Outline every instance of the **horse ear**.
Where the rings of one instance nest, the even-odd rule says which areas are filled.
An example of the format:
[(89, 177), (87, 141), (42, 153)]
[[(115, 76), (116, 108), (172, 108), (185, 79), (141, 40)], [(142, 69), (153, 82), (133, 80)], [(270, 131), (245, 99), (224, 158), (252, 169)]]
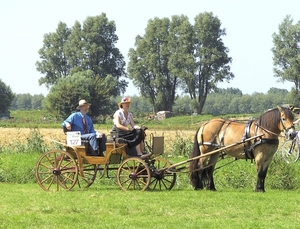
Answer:
[(284, 113), (283, 109), (281, 108), (283, 107), (277, 106), (278, 110), (282, 113)]

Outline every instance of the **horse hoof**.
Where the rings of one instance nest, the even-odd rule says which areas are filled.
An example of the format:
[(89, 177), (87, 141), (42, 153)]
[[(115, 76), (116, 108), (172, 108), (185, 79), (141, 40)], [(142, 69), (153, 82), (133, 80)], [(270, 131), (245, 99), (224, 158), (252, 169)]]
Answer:
[(207, 188), (208, 191), (218, 191), (214, 188), (210, 189), (212, 188)]
[(204, 188), (199, 187), (195, 187), (194, 190), (202, 190)]

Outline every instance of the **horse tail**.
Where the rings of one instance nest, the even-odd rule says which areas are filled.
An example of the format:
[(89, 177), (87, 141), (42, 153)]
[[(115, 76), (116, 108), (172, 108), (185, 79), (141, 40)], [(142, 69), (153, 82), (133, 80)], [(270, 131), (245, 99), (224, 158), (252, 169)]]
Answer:
[[(198, 165), (199, 159), (195, 160), (191, 160), (190, 163), (189, 167), (190, 175), (190, 182), (193, 187), (197, 188), (198, 184), (199, 186), (200, 179), (199, 181), (198, 169)], [(199, 147), (198, 138), (197, 138), (199, 131), (199, 129), (198, 129), (194, 137), (194, 142), (193, 149), (191, 153), (190, 158), (192, 158), (196, 157), (200, 155), (200, 151)]]

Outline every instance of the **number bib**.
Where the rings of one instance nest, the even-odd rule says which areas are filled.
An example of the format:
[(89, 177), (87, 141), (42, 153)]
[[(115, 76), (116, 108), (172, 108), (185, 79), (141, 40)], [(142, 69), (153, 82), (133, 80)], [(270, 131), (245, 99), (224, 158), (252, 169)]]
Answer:
[(67, 132), (67, 145), (73, 146), (80, 145), (81, 145), (81, 135), (80, 131), (69, 131), (71, 132)]

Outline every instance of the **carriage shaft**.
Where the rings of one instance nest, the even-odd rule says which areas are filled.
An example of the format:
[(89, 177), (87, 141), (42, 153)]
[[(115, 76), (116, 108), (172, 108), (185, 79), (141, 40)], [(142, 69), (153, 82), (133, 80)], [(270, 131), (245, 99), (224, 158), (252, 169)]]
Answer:
[(261, 135), (254, 136), (239, 142), (234, 143), (212, 151), (208, 153), (191, 158), (184, 161), (173, 164), (170, 166), (169, 167), (160, 169), (159, 171), (165, 171), (169, 169), (174, 168), (177, 166), (190, 162), (194, 160), (196, 160), (219, 152), (237, 145), (242, 144), (248, 141), (252, 140), (256, 138), (262, 137), (265, 134), (259, 134)]

